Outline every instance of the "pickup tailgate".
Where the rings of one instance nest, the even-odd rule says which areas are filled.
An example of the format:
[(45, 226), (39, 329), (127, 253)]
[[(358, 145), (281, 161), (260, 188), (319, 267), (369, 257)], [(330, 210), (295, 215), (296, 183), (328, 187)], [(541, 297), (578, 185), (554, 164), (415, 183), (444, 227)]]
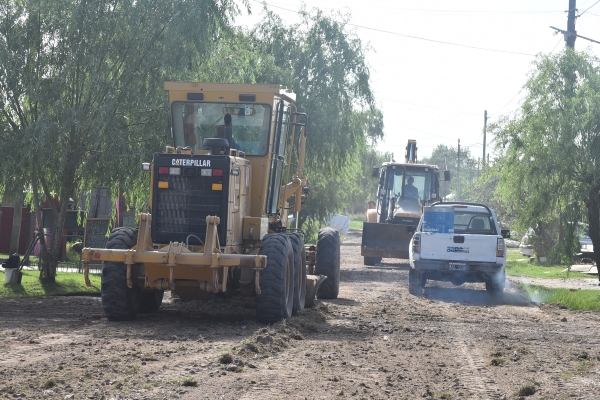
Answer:
[(421, 232), (421, 239), (420, 259), (464, 261), (475, 262), (497, 262), (496, 252), (497, 248), (497, 235), (458, 234), (446, 233), (441, 234), (437, 233)]

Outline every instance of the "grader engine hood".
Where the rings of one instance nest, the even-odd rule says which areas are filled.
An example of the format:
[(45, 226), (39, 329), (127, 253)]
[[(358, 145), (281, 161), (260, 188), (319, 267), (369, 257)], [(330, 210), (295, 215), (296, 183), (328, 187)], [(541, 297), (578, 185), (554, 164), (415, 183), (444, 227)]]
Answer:
[(228, 198), (231, 170), (229, 156), (179, 154), (158, 154), (154, 156), (152, 211), (152, 242), (157, 243), (182, 242), (197, 245), (205, 237), (207, 226), (206, 217), (210, 215), (219, 217), (220, 221), (218, 234), (220, 243), (225, 244), (228, 224)]

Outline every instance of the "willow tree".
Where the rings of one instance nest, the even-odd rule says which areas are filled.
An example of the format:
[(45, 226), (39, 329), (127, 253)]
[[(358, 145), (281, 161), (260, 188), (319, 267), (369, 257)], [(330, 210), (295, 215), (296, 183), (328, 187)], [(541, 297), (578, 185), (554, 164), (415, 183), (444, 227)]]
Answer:
[(600, 260), (600, 61), (585, 52), (578, 52), (568, 49), (559, 54), (539, 57), (525, 87), (526, 94), (520, 110), (514, 115), (504, 118), (492, 129), (498, 149), (502, 156), (496, 166), (500, 170), (498, 190), (506, 203), (512, 205), (512, 209), (522, 226), (534, 226), (540, 222), (545, 223), (555, 216), (562, 214), (571, 223), (565, 224), (573, 234), (581, 210), (585, 213), (589, 224), (589, 234), (594, 246), (596, 260)]
[[(324, 220), (329, 212), (338, 211), (351, 204), (353, 196), (346, 194), (358, 185), (355, 176), (360, 159), (359, 154), (368, 152), (371, 145), (383, 136), (383, 117), (376, 105), (370, 82), (370, 73), (366, 60), (366, 46), (348, 26), (348, 16), (340, 14), (326, 15), (316, 8), (309, 12), (301, 11), (302, 22), (287, 27), (277, 15), (270, 13), (249, 35), (257, 52), (271, 59), (273, 64), (279, 68), (279, 77), (285, 79), (282, 83), (294, 89), (297, 94), (297, 104), (300, 110), (307, 113), (309, 117), (306, 169), (312, 196), (300, 215), (300, 222)], [(259, 79), (269, 78), (265, 75)]]
[[(117, 181), (122, 187), (134, 186), (138, 179), (140, 161), (146, 160), (165, 144), (168, 121), (167, 102), (162, 87), (163, 79), (183, 77), (186, 71), (197, 67), (198, 55), (209, 54), (218, 38), (219, 33), (239, 11), (234, 0), (55, 0), (51, 1), (5, 0), (0, 5), (0, 135), (3, 145), (0, 149), (0, 170), (5, 186), (16, 187), (27, 192), (40, 222), (42, 204), (46, 201), (54, 214), (53, 238), (61, 238), (69, 199), (84, 189), (99, 185), (116, 187)], [(61, 240), (54, 240), (47, 246), (44, 236), (40, 234), (42, 251), (40, 280), (54, 282)]]

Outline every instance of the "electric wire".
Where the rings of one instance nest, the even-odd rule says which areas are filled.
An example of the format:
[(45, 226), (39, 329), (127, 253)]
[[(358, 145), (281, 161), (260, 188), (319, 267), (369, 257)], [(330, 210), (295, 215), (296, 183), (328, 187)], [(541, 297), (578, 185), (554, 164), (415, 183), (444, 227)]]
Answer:
[(600, 3), (600, 0), (597, 1), (591, 6), (584, 11), (578, 15), (576, 16), (579, 17), (586, 13), (586, 12), (597, 4)]
[[(408, 35), (390, 31), (365, 26), (356, 24), (347, 23), (346, 25), (358, 28), (397, 36), (402, 37), (430, 42), (477, 50), (485, 51), (519, 55), (528, 56), (535, 56), (535, 54), (530, 53), (526, 53), (504, 50), (486, 48), (475, 46), (466, 45), (450, 42), (442, 41), (434, 39), (425, 38), (417, 36), (412, 35)], [(278, 6), (273, 5), (266, 2), (262, 2), (258, 0), (250, 0), (256, 3), (265, 4), (271, 7), (281, 9), (290, 12), (299, 14), (299, 12), (293, 10)]]

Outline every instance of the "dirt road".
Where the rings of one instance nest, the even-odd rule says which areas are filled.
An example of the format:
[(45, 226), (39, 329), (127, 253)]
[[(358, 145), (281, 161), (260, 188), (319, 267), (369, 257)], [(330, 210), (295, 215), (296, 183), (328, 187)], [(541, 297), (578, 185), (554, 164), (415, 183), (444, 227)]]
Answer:
[(392, 260), (376, 267), (365, 267), (360, 256), (360, 234), (353, 233), (343, 242), (340, 297), (333, 301), (318, 301), (316, 307), (284, 323), (268, 326), (256, 322), (252, 299), (233, 300), (217, 299), (207, 302), (179, 302), (168, 298), (157, 314), (143, 316), (132, 322), (116, 323), (103, 319), (100, 298), (0, 299), (0, 399), (24, 398), (29, 399), (218, 399), (516, 399), (600, 399), (600, 317), (599, 313), (575, 312), (553, 306), (537, 306), (510, 284), (503, 298), (494, 303), (479, 284), (458, 287), (429, 284), (422, 298), (407, 294), (408, 265)]

